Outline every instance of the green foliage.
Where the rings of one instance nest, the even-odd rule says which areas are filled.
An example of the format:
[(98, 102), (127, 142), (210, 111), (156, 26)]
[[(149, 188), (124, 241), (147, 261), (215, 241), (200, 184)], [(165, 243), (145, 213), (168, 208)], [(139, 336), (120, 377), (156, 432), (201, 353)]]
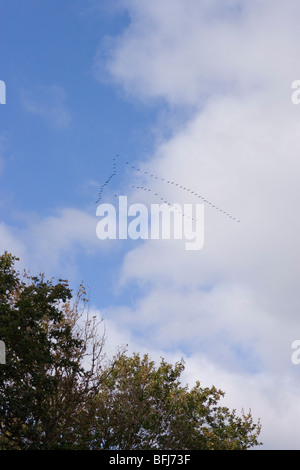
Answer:
[(103, 353), (104, 335), (99, 335), (97, 319), (88, 317), (86, 291), (81, 285), (74, 299), (67, 281), (45, 280), (44, 275), (33, 277), (26, 274), (22, 276), (14, 268), (16, 258), (5, 252), (0, 258), (0, 338), (6, 344), (6, 364), (0, 364), (0, 450), (20, 449), (156, 449), (163, 450), (224, 449), (228, 450), (245, 449), (258, 445), (259, 424), (254, 424), (250, 413), (237, 416), (236, 411), (217, 405), (224, 394), (215, 388), (201, 388), (199, 381), (192, 389), (181, 385), (181, 375), (184, 369), (183, 361), (170, 366), (163, 358), (158, 366), (146, 355), (119, 353), (108, 363)]
[(178, 362), (173, 366), (167, 363), (163, 358), (158, 366), (145, 355), (141, 358), (137, 353), (128, 358), (124, 353), (116, 363), (112, 372), (104, 383), (98, 397), (97, 419), (101, 430), (94, 448), (115, 449), (121, 450), (126, 449), (201, 450), (244, 450), (259, 444), (257, 439), (261, 426), (254, 424), (250, 413), (241, 417), (236, 417), (236, 412), (217, 405), (224, 393), (214, 387), (210, 388), (201, 388), (199, 381), (191, 390), (181, 385), (180, 377), (184, 369), (184, 362)]
[[(77, 428), (85, 405), (97, 383), (98, 378), (95, 374), (95, 356), (93, 367), (86, 371), (82, 366), (89, 347), (89, 340), (93, 338), (94, 324), (89, 321), (85, 323), (84, 331), (80, 331), (77, 324), (80, 316), (79, 307), (85, 293), (83, 287), (79, 289), (74, 305), (69, 302), (72, 297), (67, 281), (60, 280), (55, 284), (50, 280), (45, 280), (43, 275), (32, 277), (25, 273), (22, 279), (14, 269), (15, 258), (6, 252), (0, 259), (0, 337), (6, 344), (6, 364), (0, 366), (0, 449), (37, 449), (62, 448), (73, 442), (73, 429)], [(101, 344), (94, 344), (96, 350)]]

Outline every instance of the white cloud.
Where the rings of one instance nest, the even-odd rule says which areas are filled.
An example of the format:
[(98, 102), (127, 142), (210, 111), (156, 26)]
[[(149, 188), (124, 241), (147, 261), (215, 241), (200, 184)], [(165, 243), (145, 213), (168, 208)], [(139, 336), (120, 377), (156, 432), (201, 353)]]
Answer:
[(223, 93), (224, 89), (241, 92), (247, 89), (274, 86), (278, 89), (286, 79), (289, 83), (298, 72), (297, 63), (294, 59), (297, 55), (297, 41), (293, 39), (298, 35), (297, 19), (300, 7), (296, 1), (281, 2), (277, 0), (273, 2), (259, 2), (225, 1), (201, 2), (173, 0), (147, 2), (135, 0), (129, 0), (122, 3), (128, 8), (132, 21), (121, 37), (114, 41), (107, 64), (108, 72), (131, 94), (145, 99), (161, 97), (172, 104), (198, 104), (200, 100), (210, 95)]
[[(135, 332), (150, 350), (185, 351), (189, 356), (187, 375), (202, 377), (225, 390), (235, 408), (241, 402), (245, 409), (250, 405), (255, 415), (262, 416), (264, 441), (269, 448), (299, 448), (297, 415), (298, 399), (295, 391), (299, 386), (298, 369), (291, 362), (291, 342), (299, 337), (299, 288), (300, 266), (298, 243), (300, 232), (298, 217), (300, 154), (299, 141), (300, 107), (291, 104), (291, 83), (299, 77), (298, 51), (300, 3), (295, 1), (211, 1), (173, 0), (159, 1), (123, 0), (132, 22), (111, 48), (107, 68), (116, 82), (134, 97), (147, 101), (162, 97), (171, 107), (191, 107), (190, 115), (181, 129), (175, 129), (173, 136), (161, 143), (143, 168), (192, 189), (216, 206), (241, 220), (239, 224), (206, 202), (204, 249), (198, 252), (187, 252), (174, 243), (149, 241), (127, 253), (120, 274), (120, 286), (140, 285), (140, 295), (133, 309), (121, 308), (114, 310), (114, 323)], [(153, 188), (173, 202), (190, 202), (196, 200), (185, 192), (157, 180)]]
[(2, 223), (0, 227), (0, 235), (2, 253), (5, 250), (20, 258), (21, 267), (29, 269), (36, 274), (38, 272), (43, 272), (50, 277), (57, 273), (65, 278), (72, 279), (78, 274), (78, 265), (77, 256), (83, 253), (88, 256), (92, 254), (99, 253), (109, 249), (109, 245), (105, 243), (100, 243), (96, 236), (96, 227), (97, 219), (89, 213), (82, 210), (71, 208), (65, 208), (53, 212), (53, 214), (42, 217), (30, 214), (15, 215), (14, 224), (9, 225)]
[(0, 223), (0, 241), (1, 239), (0, 249), (1, 255), (6, 251), (13, 254), (15, 256), (24, 259), (26, 251), (24, 246), (18, 235), (18, 231), (15, 228), (4, 223)]
[[(256, 423), (260, 417), (262, 428), (260, 439), (265, 444), (257, 449), (269, 449), (273, 450), (286, 449), (290, 450), (298, 449), (299, 421), (299, 407), (298, 392), (284, 377), (276, 377), (263, 373), (253, 377), (244, 373), (227, 372), (215, 362), (213, 362), (198, 353), (186, 360), (186, 370), (183, 378), (187, 383), (192, 384), (199, 378), (203, 387), (214, 385), (225, 392), (225, 396), (222, 400), (222, 404), (232, 409), (236, 409), (238, 414), (242, 408), (246, 413), (250, 409)], [(294, 368), (294, 376), (298, 374), (298, 370)]]

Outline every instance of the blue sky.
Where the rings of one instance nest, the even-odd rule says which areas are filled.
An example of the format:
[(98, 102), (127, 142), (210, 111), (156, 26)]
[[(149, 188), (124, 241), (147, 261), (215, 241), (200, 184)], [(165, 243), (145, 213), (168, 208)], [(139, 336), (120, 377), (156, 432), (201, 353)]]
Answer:
[[(126, 343), (130, 351), (148, 352), (155, 360), (162, 356), (173, 362), (184, 356), (186, 363), (185, 378), (190, 384), (199, 379), (206, 386), (215, 385), (226, 392), (225, 403), (237, 409), (251, 409), (255, 417), (262, 417), (264, 448), (299, 448), (299, 367), (291, 362), (291, 343), (299, 338), (299, 210), (299, 138), (300, 108), (291, 102), (292, 82), (300, 78), (298, 45), (300, 4), (297, 0), (243, 0), (118, 0), (114, 2), (103, 0), (0, 0), (0, 79), (6, 83), (6, 104), (0, 106), (0, 247), (20, 257), (20, 267), (68, 279), (75, 290), (82, 280), (89, 289), (92, 310), (106, 321), (109, 352)], [(114, 194), (125, 195), (133, 202), (149, 204), (157, 201), (154, 194), (160, 194), (170, 202), (181, 204), (200, 202), (194, 196), (163, 181), (175, 181), (205, 198), (205, 242), (202, 251), (186, 251), (181, 244), (171, 240), (110, 240), (103, 242), (96, 237), (96, 202), (101, 187), (113, 171), (113, 157), (119, 169), (103, 193), (102, 202), (115, 203)], [(142, 185), (152, 188), (148, 194), (135, 188)], [(140, 167), (143, 178), (131, 166)], [(240, 224), (223, 213), (233, 214)]]
[[(100, 187), (112, 170), (112, 159), (119, 153), (118, 162), (134, 160), (151, 148), (151, 124), (157, 110), (131, 102), (105, 78), (101, 84), (96, 76), (94, 62), (97, 51), (107, 39), (123, 30), (128, 23), (128, 14), (122, 10), (113, 15), (106, 8), (97, 10), (91, 2), (73, 1), (25, 2), (15, 1), (1, 3), (3, 23), (1, 45), (1, 71), (7, 90), (7, 106), (2, 107), (2, 148), (5, 153), (1, 193), (2, 205), (2, 219), (21, 229), (33, 218), (52, 216), (60, 208), (67, 207), (81, 209), (94, 217)], [(111, 278), (120, 258), (98, 256), (95, 252), (81, 256), (79, 250), (76, 254), (80, 259), (80, 275), (93, 290), (93, 300), (111, 301)], [(40, 269), (47, 269), (47, 261), (40, 260)], [(98, 293), (99, 280), (94, 280), (100, 276), (102, 293)], [(62, 270), (59, 275), (67, 275)], [(74, 283), (79, 281), (75, 276)]]

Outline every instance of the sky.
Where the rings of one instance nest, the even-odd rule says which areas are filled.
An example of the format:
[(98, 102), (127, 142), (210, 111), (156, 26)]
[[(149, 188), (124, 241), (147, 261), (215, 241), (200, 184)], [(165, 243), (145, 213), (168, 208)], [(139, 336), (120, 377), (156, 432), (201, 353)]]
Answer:
[[(148, 353), (155, 361), (163, 357), (173, 363), (184, 357), (186, 367), (183, 380), (191, 386), (199, 379), (202, 386), (215, 386), (226, 392), (222, 403), (238, 411), (251, 409), (254, 420), (261, 419), (263, 449), (300, 449), (300, 366), (294, 342), (300, 338), (299, 202), (300, 198), (300, 106), (293, 99), (293, 82), (300, 79), (299, 26), (300, 4), (297, 0), (135, 0), (0, 0), (0, 79), (5, 85), (5, 102), (0, 105), (0, 247), (20, 258), (18, 268), (69, 280), (75, 292), (82, 280), (88, 289), (91, 310), (105, 321), (108, 351), (113, 353), (117, 347), (127, 344), (129, 352)], [(119, 195), (127, 196), (128, 203), (150, 205), (165, 200), (172, 204), (204, 204), (204, 246), (198, 250), (185, 250), (183, 240), (121, 239), (100, 240), (95, 232), (98, 223), (97, 208), (102, 203), (117, 205)]]

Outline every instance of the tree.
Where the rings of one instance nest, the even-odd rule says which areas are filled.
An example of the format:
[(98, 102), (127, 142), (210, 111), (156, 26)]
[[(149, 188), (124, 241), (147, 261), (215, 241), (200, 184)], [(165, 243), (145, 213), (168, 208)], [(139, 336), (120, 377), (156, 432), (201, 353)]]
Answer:
[(130, 356), (124, 351), (119, 352), (109, 361), (103, 353), (105, 338), (99, 331), (99, 323), (95, 317), (90, 318), (85, 290), (82, 285), (74, 298), (66, 280), (45, 280), (44, 274), (34, 277), (24, 273), (23, 277), (14, 268), (16, 258), (5, 252), (0, 258), (0, 339), (6, 344), (6, 364), (0, 364), (0, 450), (15, 449), (100, 449), (138, 450), (153, 449), (163, 450), (224, 449), (229, 450), (250, 448), (259, 444), (260, 423), (255, 424), (250, 413), (237, 416), (236, 411), (217, 405), (224, 394), (215, 388), (201, 388), (199, 381), (192, 389), (181, 385), (180, 379), (185, 366), (182, 360), (173, 366), (162, 359), (158, 366), (145, 355), (134, 354)]
[(126, 450), (141, 450), (145, 449), (158, 450), (244, 450), (260, 444), (257, 439), (260, 432), (260, 425), (254, 423), (250, 412), (238, 417), (235, 410), (231, 411), (226, 407), (217, 406), (224, 393), (214, 387), (210, 388), (201, 388), (199, 381), (191, 390), (181, 385), (180, 377), (184, 369), (183, 360), (173, 366), (162, 359), (158, 366), (145, 355), (141, 357), (138, 353), (130, 357), (123, 354), (116, 363), (112, 372), (103, 383), (98, 397), (97, 420), (99, 433), (95, 442), (95, 448)]
[(28, 276), (25, 272), (23, 277), (13, 269), (16, 258), (6, 252), (0, 259), (0, 337), (6, 344), (6, 365), (0, 365), (0, 449), (49, 449), (73, 447), (76, 433), (86, 428), (85, 422), (89, 419), (91, 398), (98, 393), (100, 382), (103, 378), (101, 370), (103, 360), (102, 351), (104, 338), (98, 336), (96, 319), (91, 319), (85, 310), (86, 300), (84, 287), (80, 286), (76, 296), (71, 304), (72, 294), (67, 281), (59, 280), (56, 284), (51, 280), (45, 280), (43, 275), (36, 277)]

